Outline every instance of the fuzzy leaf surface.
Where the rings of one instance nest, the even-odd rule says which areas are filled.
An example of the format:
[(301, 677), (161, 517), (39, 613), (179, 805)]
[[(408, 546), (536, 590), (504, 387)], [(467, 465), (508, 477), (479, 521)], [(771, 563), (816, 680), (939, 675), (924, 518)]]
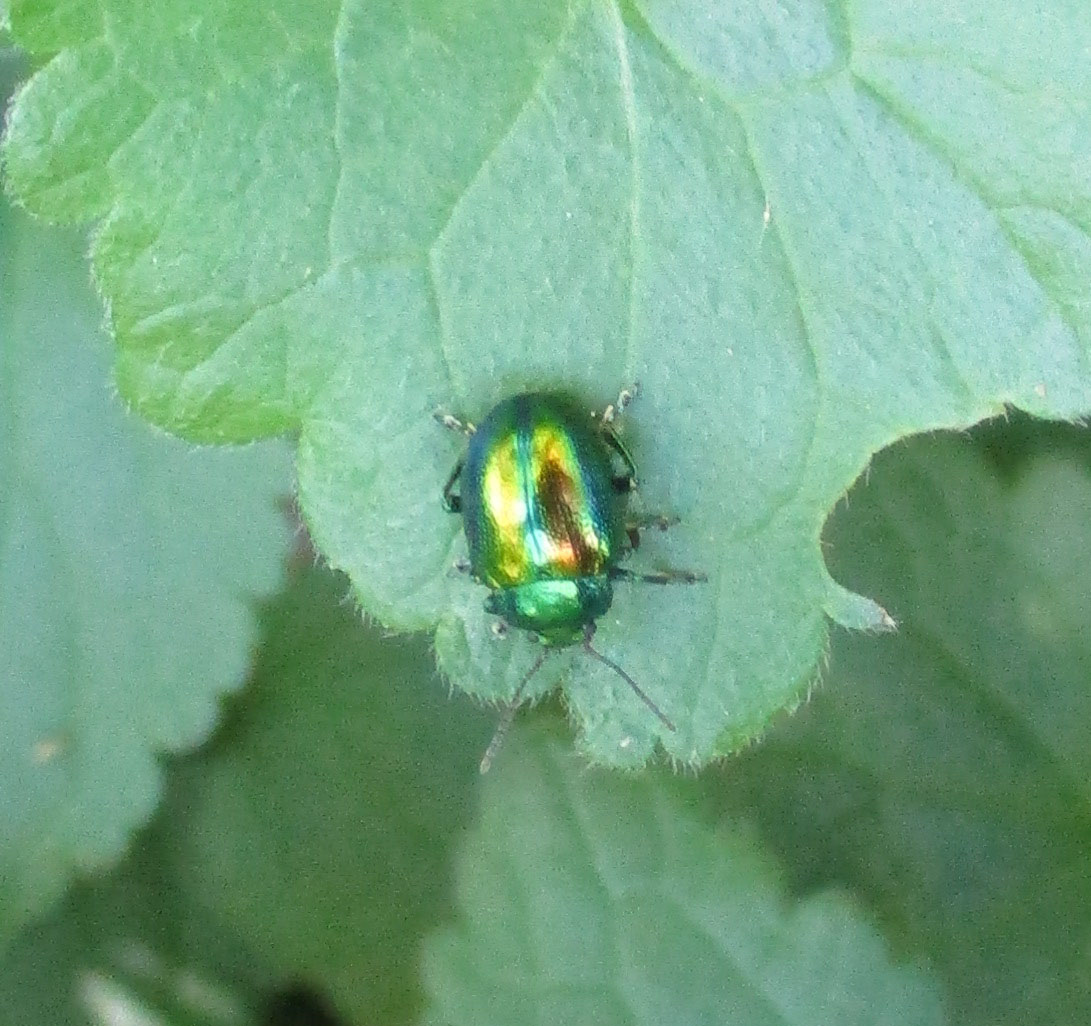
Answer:
[(31, 207), (57, 219), (101, 219), (91, 256), (117, 331), (119, 387), (147, 418), (194, 439), (235, 441), (297, 428), (301, 505), (321, 552), (349, 575), (362, 605), (392, 627), (438, 627), (438, 659), (456, 684), (488, 698), (509, 697), (533, 655), (523, 640), (493, 645), (477, 587), (449, 572), (464, 543), (436, 496), (459, 447), (431, 422), (436, 407), (477, 420), (501, 397), (530, 388), (562, 388), (599, 407), (635, 379), (646, 389), (626, 428), (643, 479), (643, 508), (682, 518), (673, 535), (648, 539), (639, 560), (709, 572), (708, 586), (655, 590), (624, 586), (601, 625), (599, 645), (643, 684), (679, 729), (669, 734), (603, 665), (559, 660), (537, 681), (539, 693), (563, 677), (584, 750), (601, 763), (640, 765), (659, 743), (674, 758), (695, 764), (742, 746), (805, 692), (827, 640), (827, 619), (879, 629), (884, 611), (832, 582), (818, 544), (828, 512), (878, 449), (916, 430), (969, 425), (1009, 405), (1057, 418), (1091, 410), (1091, 175), (1091, 13), (1083, 0), (831, 3), (809, 0), (774, 9), (744, 0), (558, 0), (542, 4), (424, 0), (378, 7), (355, 0), (232, 2), (14, 0), (14, 34), (44, 64), (15, 102), (5, 153), (11, 188)]

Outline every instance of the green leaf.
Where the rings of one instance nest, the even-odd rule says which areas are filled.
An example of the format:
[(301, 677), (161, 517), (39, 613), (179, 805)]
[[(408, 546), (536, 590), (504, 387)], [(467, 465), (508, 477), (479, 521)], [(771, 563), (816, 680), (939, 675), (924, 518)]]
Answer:
[(313, 570), (302, 574), (264, 615), (265, 642), (245, 702), (213, 746), (179, 769), (162, 820), (171, 875), (187, 898), (255, 949), (258, 958), (281, 976), (321, 989), (353, 1023), (409, 1022), (421, 1001), (416, 952), (423, 933), (450, 913), (450, 848), (471, 813), (479, 757), (488, 739), (492, 720), (465, 700), (450, 701), (436, 678), (427, 645), (419, 638), (383, 639), (377, 630), (365, 628), (343, 599), (348, 582)]
[(277, 583), (288, 540), (285, 519), (277, 504), (290, 490), (284, 448), (265, 446), (243, 451), (196, 452), (187, 444), (154, 436), (120, 409), (108, 383), (107, 348), (77, 235), (41, 228), (3, 205), (0, 214), (0, 435), (0, 756), (0, 950), (21, 923), (56, 900), (72, 877), (115, 861), (134, 828), (149, 817), (159, 795), (158, 755), (192, 745), (208, 734), (218, 714), (217, 697), (241, 683), (254, 634), (250, 602)]
[(934, 991), (921, 973), (893, 966), (878, 936), (844, 898), (829, 894), (789, 903), (768, 857), (745, 828), (715, 829), (693, 810), (693, 783), (589, 774), (545, 729), (517, 730), (496, 773), (486, 781), (479, 818), (460, 851), (458, 882), (462, 921), (438, 932), (426, 948), (425, 971), (433, 1004), (429, 1021), (480, 1026), (529, 1022), (618, 1024), (655, 1023), (785, 1024), (942, 1023), (943, 1017)]
[[(804, 885), (839, 883), (867, 896), (912, 950), (928, 957), (947, 985), (955, 1020), (970, 1025), (1091, 1022), (1091, 985), (1086, 968), (1091, 886), (1086, 864), (1091, 846), (1091, 713), (1088, 564), (1091, 542), (1091, 454), (1084, 433), (1047, 455), (1023, 444), (1024, 425), (991, 435), (988, 447), (965, 440), (924, 439), (881, 458), (828, 533), (834, 564), (846, 580), (881, 596), (901, 624), (894, 640), (839, 635), (833, 648), (830, 678), (806, 711), (731, 768), (726, 792), (732, 812), (756, 816)], [(1032, 454), (998, 474), (991, 454), (1012, 443)]]
[(32, 208), (56, 218), (101, 218), (91, 257), (117, 331), (119, 388), (142, 413), (173, 431), (204, 440), (240, 440), (298, 427), (301, 507), (323, 555), (348, 573), (362, 605), (392, 627), (439, 627), (437, 655), (455, 683), (492, 699), (510, 696), (532, 655), (523, 640), (493, 644), (477, 587), (448, 572), (463, 543), (435, 497), (458, 448), (430, 420), (436, 406), (476, 419), (501, 397), (524, 388), (562, 387), (599, 406), (637, 378), (646, 391), (628, 426), (649, 510), (682, 517), (671, 537), (649, 539), (640, 560), (708, 571), (705, 588), (620, 591), (598, 643), (643, 685), (679, 727), (668, 734), (615, 676), (588, 660), (556, 661), (538, 692), (564, 675), (585, 751), (600, 762), (640, 764), (658, 743), (675, 759), (695, 764), (742, 746), (808, 690), (827, 640), (826, 617), (882, 629), (885, 613), (832, 582), (818, 546), (825, 516), (878, 448), (916, 430), (965, 426), (1010, 406), (1067, 419), (1089, 409), (1091, 158), (1091, 15), (1082, 0), (902, 4), (865, 0), (845, 7), (814, 0), (774, 10), (743, 0), (575, 0), (545, 4), (411, 2), (387, 7), (329, 0), (204, 4), (19, 0), (12, 11), (16, 37), (46, 63), (14, 103), (5, 153), (11, 188)]
[(5, 1021), (22, 1026), (103, 1026), (110, 1023), (157, 1024), (164, 1026), (244, 1026), (255, 1023), (261, 993), (270, 983), (241, 965), (238, 941), (230, 941), (181, 897), (162, 872), (154, 838), (144, 838), (131, 856), (106, 878), (77, 886), (49, 917), (26, 928), (0, 961), (0, 1006), (4, 1009)]
[(4, 98), (5, 104), (10, 97), (16, 85), (26, 74), (25, 64), (22, 53), (12, 43), (9, 32), (3, 25), (3, 15), (0, 9), (0, 97)]

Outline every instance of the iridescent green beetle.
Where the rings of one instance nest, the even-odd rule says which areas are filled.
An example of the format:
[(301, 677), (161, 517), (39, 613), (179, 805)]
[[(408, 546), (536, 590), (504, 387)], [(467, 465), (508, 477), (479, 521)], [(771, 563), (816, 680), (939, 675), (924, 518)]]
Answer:
[(625, 578), (659, 584), (705, 580), (702, 574), (671, 570), (636, 574), (617, 566), (620, 559), (639, 544), (639, 529), (644, 526), (664, 528), (673, 522), (663, 516), (626, 521), (626, 498), (636, 485), (635, 463), (613, 429), (613, 422), (637, 394), (637, 387), (621, 392), (618, 401), (598, 416), (586, 412), (567, 397), (552, 393), (524, 393), (499, 402), (477, 428), (445, 414), (436, 414), (442, 425), (470, 436), (467, 454), (454, 467), (442, 492), (446, 510), (462, 515), (469, 552), (468, 570), (491, 590), (484, 607), (509, 625), (534, 633), (545, 646), (520, 683), (480, 766), (487, 772), (531, 677), (537, 672), (551, 649), (581, 643), (586, 652), (618, 673), (670, 731), (674, 725), (626, 672), (591, 646), (596, 622), (612, 604), (614, 580)]

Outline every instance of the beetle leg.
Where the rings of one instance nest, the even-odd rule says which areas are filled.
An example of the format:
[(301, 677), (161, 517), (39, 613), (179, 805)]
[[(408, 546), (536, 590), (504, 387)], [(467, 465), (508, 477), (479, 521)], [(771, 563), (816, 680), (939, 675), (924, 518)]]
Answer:
[(659, 514), (641, 514), (627, 520), (624, 528), (629, 544), (629, 551), (639, 550), (641, 539), (641, 532), (645, 530), (655, 530), (664, 531), (680, 522), (678, 517)]
[(621, 391), (616, 402), (607, 406), (599, 418), (602, 425), (607, 426), (614, 422), (640, 393), (641, 387), (639, 382), (634, 382), (632, 386)]
[(624, 466), (625, 475), (615, 475), (612, 479), (612, 485), (616, 493), (627, 494), (637, 487), (636, 468), (631, 456), (612, 426), (617, 419), (640, 393), (640, 383), (635, 381), (632, 386), (621, 391), (616, 402), (607, 406), (601, 415), (593, 412), (592, 416), (598, 423), (605, 442), (620, 459)]
[(449, 476), (442, 491), (442, 498), (444, 507), (448, 513), (461, 513), (461, 496), (453, 491), (463, 469), (464, 459), (459, 459)]
[(663, 532), (681, 522), (678, 516), (670, 516), (659, 514), (643, 514), (629, 519), (626, 524), (626, 531), (633, 530), (637, 531), (655, 529)]
[(468, 421), (463, 421), (456, 417), (440, 410), (433, 411), (433, 418), (443, 427), (447, 429), (464, 435), (468, 437), (474, 434), (476, 429), (475, 425)]
[(690, 584), (694, 583), (707, 582), (708, 578), (705, 573), (670, 569), (663, 569), (646, 573), (630, 571), (619, 567), (612, 567), (608, 575), (613, 579), (619, 579), (661, 585), (677, 583)]
[(612, 477), (612, 483), (614, 490), (620, 494), (627, 494), (637, 487), (636, 468), (634, 462), (627, 449), (612, 429), (604, 425), (602, 429), (602, 434), (605, 442), (620, 459), (624, 467), (625, 474)]

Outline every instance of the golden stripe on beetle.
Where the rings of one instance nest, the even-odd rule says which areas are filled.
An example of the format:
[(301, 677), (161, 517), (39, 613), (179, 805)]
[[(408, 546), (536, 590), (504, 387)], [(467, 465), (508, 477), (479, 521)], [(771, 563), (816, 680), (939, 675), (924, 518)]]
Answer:
[(470, 436), (466, 453), (453, 469), (442, 492), (446, 510), (461, 514), (468, 545), (470, 573), (491, 590), (484, 607), (509, 625), (532, 632), (544, 644), (541, 653), (521, 681), (482, 760), (481, 771), (486, 772), (501, 743), (526, 686), (552, 649), (579, 643), (589, 655), (614, 670), (670, 731), (675, 726), (625, 671), (591, 646), (596, 622), (613, 603), (613, 580), (627, 579), (659, 584), (706, 580), (704, 574), (670, 570), (635, 574), (617, 565), (639, 542), (639, 527), (654, 524), (662, 528), (674, 521), (661, 517), (644, 518), (641, 522), (626, 522), (626, 499), (637, 483), (634, 461), (612, 427), (615, 419), (637, 394), (637, 387), (621, 392), (617, 403), (598, 416), (586, 412), (567, 396), (548, 392), (518, 394), (497, 404), (476, 428), (444, 413), (435, 415), (442, 425)]

